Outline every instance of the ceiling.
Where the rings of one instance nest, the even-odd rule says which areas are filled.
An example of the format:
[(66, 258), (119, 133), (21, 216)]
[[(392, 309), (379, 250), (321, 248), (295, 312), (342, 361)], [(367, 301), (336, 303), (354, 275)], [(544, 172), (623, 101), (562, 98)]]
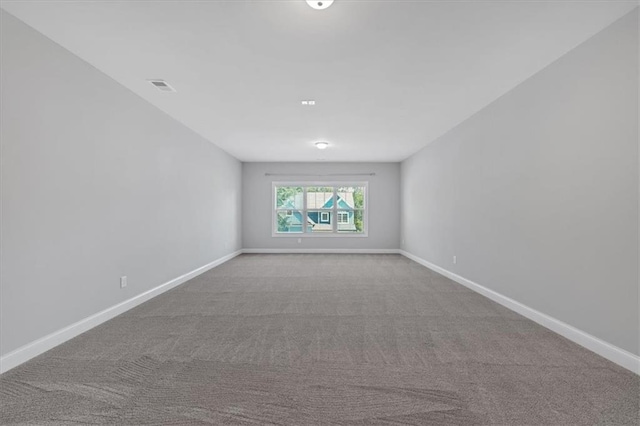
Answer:
[[(636, 1), (412, 1), (338, 0), (326, 11), (313, 10), (303, 0), (255, 1), (2, 1), (1, 7), (242, 161), (398, 161), (403, 160), (634, 8)], [(176, 88), (176, 93), (164, 93), (154, 88), (147, 79), (163, 79)], [(320, 152), (312, 144), (320, 139), (330, 142), (330, 148)], [(300, 106), (303, 99), (315, 99), (316, 106)]]

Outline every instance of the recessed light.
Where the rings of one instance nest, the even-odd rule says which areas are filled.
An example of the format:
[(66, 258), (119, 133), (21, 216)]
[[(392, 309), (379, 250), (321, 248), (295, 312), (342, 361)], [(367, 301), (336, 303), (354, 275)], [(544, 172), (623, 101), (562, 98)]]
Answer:
[(301, 105), (306, 106), (314, 106), (316, 102), (314, 101), (316, 100), (301, 100)]
[(333, 4), (334, 0), (306, 0), (307, 4), (311, 7), (317, 10), (323, 10), (327, 8)]
[(316, 142), (315, 145), (318, 149), (322, 150), (326, 149), (329, 145), (329, 143), (324, 141), (318, 141), (320, 142)]

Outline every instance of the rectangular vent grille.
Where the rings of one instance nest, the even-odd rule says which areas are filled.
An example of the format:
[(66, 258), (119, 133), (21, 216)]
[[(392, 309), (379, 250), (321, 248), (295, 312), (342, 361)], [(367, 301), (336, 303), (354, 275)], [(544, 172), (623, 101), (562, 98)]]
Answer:
[(165, 81), (163, 80), (149, 80), (150, 83), (159, 90), (161, 91), (168, 92), (176, 92), (176, 90)]

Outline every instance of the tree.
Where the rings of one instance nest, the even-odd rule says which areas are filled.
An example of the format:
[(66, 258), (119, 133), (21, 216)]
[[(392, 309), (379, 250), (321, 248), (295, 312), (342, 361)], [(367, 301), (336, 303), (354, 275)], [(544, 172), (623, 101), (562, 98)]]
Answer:
[(354, 206), (355, 210), (354, 211), (354, 222), (357, 232), (363, 232), (364, 227), (363, 226), (363, 210), (356, 210), (359, 209), (364, 209), (364, 192), (362, 187), (355, 187), (353, 192)]
[[(302, 187), (277, 187), (276, 196), (277, 206), (278, 208), (295, 207), (295, 198), (297, 194), (302, 194)], [(289, 206), (286, 204), (290, 204)]]
[(283, 216), (283, 215), (279, 213), (277, 217), (278, 221), (278, 232), (289, 232), (289, 225), (290, 225), (288, 216)]
[(363, 209), (364, 207), (364, 192), (362, 187), (355, 187), (353, 193), (354, 205), (353, 207), (357, 209)]

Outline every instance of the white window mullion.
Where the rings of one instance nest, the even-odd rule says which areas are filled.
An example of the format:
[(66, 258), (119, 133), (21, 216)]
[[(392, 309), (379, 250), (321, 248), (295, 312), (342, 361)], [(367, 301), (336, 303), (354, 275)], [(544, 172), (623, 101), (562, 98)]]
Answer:
[(338, 233), (338, 187), (334, 185), (333, 188), (333, 220), (331, 223), (331, 225), (333, 229), (333, 233), (336, 234)]
[(308, 224), (307, 215), (307, 186), (303, 186), (303, 199), (302, 220), (302, 231), (303, 233), (307, 233)]

